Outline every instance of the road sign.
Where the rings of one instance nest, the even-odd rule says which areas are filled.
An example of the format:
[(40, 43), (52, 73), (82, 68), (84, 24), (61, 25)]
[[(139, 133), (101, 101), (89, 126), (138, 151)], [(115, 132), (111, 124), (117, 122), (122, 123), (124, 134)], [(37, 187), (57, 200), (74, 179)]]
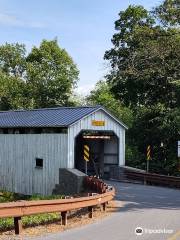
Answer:
[(89, 161), (89, 155), (90, 157), (89, 150), (89, 146), (88, 145), (84, 145), (84, 159), (85, 161)]
[(149, 144), (147, 147), (147, 172), (149, 172), (149, 160), (151, 160), (151, 147)]
[(84, 145), (84, 154), (83, 152), (85, 163), (85, 174), (87, 174), (87, 163), (89, 160), (90, 155), (89, 150), (90, 150), (88, 145)]
[(151, 160), (151, 147), (152, 146), (148, 145), (147, 150), (147, 161)]
[(105, 121), (99, 120), (92, 120), (92, 125), (95, 126), (105, 126)]

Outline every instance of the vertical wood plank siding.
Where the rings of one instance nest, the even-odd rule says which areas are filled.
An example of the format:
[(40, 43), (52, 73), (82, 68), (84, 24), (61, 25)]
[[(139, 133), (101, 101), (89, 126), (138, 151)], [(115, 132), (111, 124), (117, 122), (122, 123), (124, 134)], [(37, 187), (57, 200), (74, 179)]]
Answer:
[[(0, 189), (4, 189), (9, 191), (18, 192), (25, 194), (40, 194), (47, 195), (51, 194), (55, 186), (59, 181), (59, 168), (67, 168), (68, 139), (67, 134), (4, 134), (0, 135)], [(36, 168), (36, 158), (43, 158), (43, 168)]]
[[(113, 131), (119, 139), (119, 165), (124, 165), (125, 163), (125, 129), (112, 118), (103, 111), (101, 110), (100, 110), (82, 119), (76, 123), (70, 126), (68, 130), (68, 167), (73, 169), (74, 165), (74, 152), (75, 138), (79, 133), (82, 130), (98, 130), (109, 131)], [(96, 120), (105, 121), (105, 126), (93, 126), (92, 124), (92, 120)]]

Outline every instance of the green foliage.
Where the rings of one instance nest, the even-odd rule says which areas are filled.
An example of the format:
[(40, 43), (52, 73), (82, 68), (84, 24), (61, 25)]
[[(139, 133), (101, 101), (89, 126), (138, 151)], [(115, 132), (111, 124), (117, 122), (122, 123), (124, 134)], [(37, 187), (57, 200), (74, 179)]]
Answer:
[(41, 195), (33, 195), (28, 198), (29, 201), (34, 200), (48, 200), (57, 199), (61, 199), (65, 197), (62, 195), (49, 195), (45, 196)]
[(130, 109), (124, 106), (119, 102), (121, 101), (116, 100), (113, 95), (110, 91), (110, 86), (104, 81), (99, 81), (96, 85), (95, 89), (91, 91), (90, 95), (88, 96), (86, 100), (89, 105), (102, 105), (114, 115), (121, 120), (126, 124), (131, 127), (133, 119), (132, 112)]
[[(22, 223), (23, 227), (27, 227), (40, 225), (42, 224), (49, 223), (57, 221), (61, 220), (60, 219), (60, 214), (58, 213), (49, 213), (45, 214), (38, 214), (33, 216), (27, 216), (22, 218)], [(14, 227), (14, 225), (13, 218), (1, 218), (0, 221), (0, 231), (4, 231), (6, 230), (13, 229)]]
[(76, 85), (78, 78), (78, 70), (72, 59), (65, 50), (60, 48), (56, 40), (51, 41), (43, 40), (39, 48), (34, 47), (28, 55), (26, 56), (25, 46), (20, 44), (7, 44), (0, 46), (0, 110), (4, 110), (24, 108), (38, 108), (45, 107), (71, 105), (73, 104), (70, 98), (72, 92)]
[(25, 195), (12, 192), (2, 190), (1, 192), (0, 190), (0, 200), (1, 204), (3, 202), (9, 202), (23, 200), (29, 201), (36, 200), (46, 200), (57, 199), (61, 199), (65, 197), (62, 195), (40, 195), (36, 194), (32, 195)]
[[(0, 203), (17, 201), (22, 200), (32, 201), (33, 200), (46, 200), (57, 199), (61, 199), (65, 196), (59, 195), (54, 195), (46, 196), (36, 195), (28, 196), (10, 192), (6, 191), (0, 191)], [(61, 218), (60, 217), (59, 213), (47, 213), (43, 214), (39, 214), (30, 216), (28, 216), (22, 218), (22, 222), (24, 227), (28, 227), (38, 225), (52, 222), (57, 221)], [(10, 229), (12, 229), (14, 226), (13, 218), (1, 218), (0, 221), (0, 231), (4, 231)]]
[(26, 98), (25, 99), (26, 86), (24, 81), (18, 77), (10, 76), (0, 71), (0, 110), (15, 109), (17, 109), (28, 106), (28, 102)]
[[(139, 158), (142, 165), (144, 165), (146, 161), (146, 151), (147, 145), (152, 145), (152, 157), (153, 159), (150, 164), (151, 166), (151, 171), (161, 173), (168, 174), (172, 174), (176, 172), (177, 167), (178, 163), (177, 154), (177, 140), (179, 136), (180, 122), (180, 114), (179, 109), (166, 109), (163, 105), (158, 105), (149, 107), (149, 108), (140, 108), (134, 120), (133, 128), (131, 128), (128, 134), (130, 135), (129, 141), (132, 146), (137, 146), (140, 153), (142, 153), (142, 157)], [(161, 147), (161, 143), (163, 143), (163, 147)]]
[(144, 169), (145, 171), (146, 167), (145, 162), (144, 163), (144, 158), (143, 154), (139, 152), (137, 145), (133, 145), (129, 140), (127, 144), (126, 142), (126, 153), (125, 151), (126, 165), (128, 166), (132, 166), (136, 168)]
[(0, 231), (4, 231), (10, 229), (12, 229), (14, 224), (13, 219), (14, 218), (0, 218)]
[(165, 0), (161, 5), (154, 10), (154, 13), (157, 15), (164, 25), (171, 25), (180, 24), (180, 4), (179, 0)]
[[(117, 32), (113, 35), (112, 42), (114, 47), (105, 53), (105, 59), (109, 61), (111, 65), (110, 73), (106, 77), (111, 91), (117, 100), (122, 102), (125, 106), (130, 108), (133, 112), (133, 124), (127, 134), (127, 141), (128, 147), (127, 152), (128, 162), (133, 166), (137, 166), (145, 167), (146, 155), (146, 148), (149, 143), (153, 146), (153, 160), (151, 163), (151, 171), (160, 172), (167, 174), (177, 174), (177, 140), (179, 140), (179, 125), (180, 113), (179, 109), (180, 103), (180, 31), (178, 26), (179, 20), (179, 10), (177, 1), (170, 0), (166, 0), (152, 12), (148, 11), (141, 6), (129, 6), (126, 10), (119, 13), (119, 18), (115, 23), (115, 28)], [(164, 143), (163, 149), (159, 147), (162, 141)], [(160, 20), (166, 21), (166, 25), (161, 24)]]
[(52, 41), (43, 40), (39, 48), (34, 47), (31, 52), (27, 57), (27, 85), (30, 90), (30, 97), (34, 107), (49, 107), (58, 105), (63, 106), (68, 104), (68, 101), (74, 87), (75, 87), (78, 77), (78, 72), (77, 68), (72, 59), (64, 49), (59, 48), (56, 40)]
[(0, 203), (8, 202), (13, 201), (14, 201), (15, 197), (14, 193), (5, 191), (1, 191), (0, 194)]
[(32, 216), (28, 216), (23, 218), (23, 224), (25, 227), (30, 226), (31, 226), (47, 223), (58, 220), (60, 220), (60, 214), (58, 213), (49, 213), (45, 214), (40, 214)]
[(179, 68), (180, 58), (180, 31), (176, 28), (167, 29), (156, 25), (149, 12), (141, 7), (134, 7), (130, 6), (125, 12), (120, 12), (120, 16), (119, 20), (115, 22), (115, 28), (119, 33), (114, 34), (112, 40), (115, 47), (105, 53), (105, 59), (109, 60), (112, 68), (110, 74), (106, 76), (112, 86), (112, 90), (116, 97), (129, 106), (133, 108), (137, 106), (144, 105), (149, 106), (149, 105), (161, 103), (171, 107), (177, 106), (180, 103), (177, 101), (180, 94), (179, 87), (177, 89), (177, 84), (180, 78), (180, 72)]
[(86, 96), (84, 96), (80, 93), (76, 92), (73, 92), (70, 97), (69, 100), (69, 106), (86, 106), (87, 102), (86, 101)]
[(17, 44), (10, 44), (6, 43), (5, 45), (0, 46), (0, 70), (8, 75), (18, 77), (22, 77), (24, 73), (26, 68), (26, 64), (25, 55), (26, 54), (25, 45), (16, 43)]

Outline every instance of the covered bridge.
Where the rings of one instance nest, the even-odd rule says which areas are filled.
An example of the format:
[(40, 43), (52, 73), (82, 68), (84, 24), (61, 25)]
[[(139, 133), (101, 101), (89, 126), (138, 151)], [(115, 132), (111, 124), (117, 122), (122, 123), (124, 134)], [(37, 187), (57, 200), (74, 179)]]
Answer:
[(125, 133), (126, 125), (121, 122), (100, 106), (92, 107), (64, 107), (29, 110), (6, 111), (0, 112), (0, 189), (26, 194), (51, 194), (55, 186), (59, 180), (59, 168), (76, 168), (83, 172), (85, 171), (84, 150), (84, 145), (89, 146), (89, 160), (87, 167), (88, 174), (99, 174), (101, 177), (108, 176), (109, 172), (110, 166), (119, 166), (125, 164)]

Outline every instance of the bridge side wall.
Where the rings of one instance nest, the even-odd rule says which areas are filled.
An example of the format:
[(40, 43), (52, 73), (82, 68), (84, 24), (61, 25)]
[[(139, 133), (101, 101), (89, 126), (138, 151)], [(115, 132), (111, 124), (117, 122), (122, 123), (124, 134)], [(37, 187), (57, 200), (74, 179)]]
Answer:
[[(68, 139), (67, 134), (2, 134), (0, 137), (0, 188), (5, 190), (25, 194), (40, 194), (47, 195), (51, 194), (55, 186), (59, 181), (59, 168), (67, 168), (67, 147)], [(36, 158), (40, 158), (43, 159), (43, 168), (36, 167)]]

